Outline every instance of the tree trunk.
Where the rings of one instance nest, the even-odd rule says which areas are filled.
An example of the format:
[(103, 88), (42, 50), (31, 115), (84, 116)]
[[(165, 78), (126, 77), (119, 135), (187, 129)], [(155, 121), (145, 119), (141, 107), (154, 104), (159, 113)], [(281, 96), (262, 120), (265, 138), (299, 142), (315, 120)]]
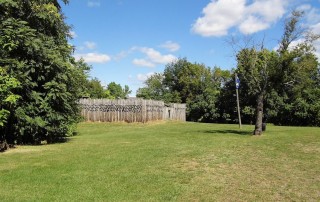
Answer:
[(15, 142), (14, 141), (15, 139), (13, 135), (14, 133), (14, 127), (12, 127), (16, 124), (13, 124), (13, 118), (11, 110), (10, 109), (10, 114), (7, 119), (7, 122), (4, 129), (4, 142), (5, 142), (9, 145), (14, 145)]
[(256, 117), (255, 129), (253, 133), (255, 135), (262, 135), (262, 129), (263, 113), (263, 102), (264, 98), (263, 93), (260, 93), (258, 96), (257, 100)]

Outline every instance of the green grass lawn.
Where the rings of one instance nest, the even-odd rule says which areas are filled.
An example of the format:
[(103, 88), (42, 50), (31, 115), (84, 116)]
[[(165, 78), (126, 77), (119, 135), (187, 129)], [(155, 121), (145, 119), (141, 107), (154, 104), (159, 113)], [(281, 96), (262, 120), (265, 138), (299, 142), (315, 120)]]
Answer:
[(236, 125), (164, 122), (144, 124), (132, 124), (118, 123), (114, 124), (98, 123), (83, 123), (78, 126), (79, 135), (71, 138), (67, 143), (39, 146), (21, 146), (0, 154), (0, 201), (320, 201), (320, 128), (296, 127), (283, 127), (267, 126), (267, 130), (262, 137), (250, 136), (254, 126), (245, 126), (240, 131)]

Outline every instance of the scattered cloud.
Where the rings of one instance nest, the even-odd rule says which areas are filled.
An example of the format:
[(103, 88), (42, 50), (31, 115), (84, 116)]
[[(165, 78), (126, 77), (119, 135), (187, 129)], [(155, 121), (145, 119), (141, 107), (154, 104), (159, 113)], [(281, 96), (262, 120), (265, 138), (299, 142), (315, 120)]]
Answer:
[(166, 49), (170, 51), (170, 52), (174, 52), (179, 50), (180, 49), (180, 45), (177, 43), (170, 41), (166, 41), (165, 43), (160, 46), (161, 47)]
[(171, 54), (163, 55), (158, 51), (154, 50), (156, 49), (145, 47), (133, 47), (132, 50), (137, 50), (144, 54), (145, 54), (145, 58), (141, 59), (135, 59), (133, 60), (133, 64), (141, 66), (150, 67), (154, 67), (158, 64), (166, 64), (171, 62), (177, 59), (174, 55)]
[(85, 47), (88, 49), (92, 50), (96, 48), (97, 46), (95, 42), (85, 41), (87, 42), (84, 42)]
[(141, 82), (145, 82), (149, 77), (155, 74), (154, 72), (150, 72), (146, 74), (138, 74), (137, 76), (137, 80)]
[(100, 7), (101, 4), (100, 1), (94, 0), (90, 0), (87, 2), (87, 6), (90, 7)]
[(118, 61), (126, 57), (131, 53), (132, 53), (133, 50), (131, 48), (130, 50), (126, 50), (122, 51), (119, 53), (113, 56), (112, 59), (115, 59), (113, 60)]
[(83, 58), (85, 62), (90, 63), (106, 63), (110, 61), (111, 59), (111, 57), (110, 56), (106, 54), (94, 53), (87, 53), (83, 54), (75, 54), (74, 56), (76, 60), (81, 60), (79, 59)]
[(192, 31), (197, 34), (207, 37), (214, 36), (223, 36), (228, 34), (229, 29), (234, 27), (238, 28), (241, 33), (246, 34), (250, 34), (267, 29), (284, 15), (286, 11), (285, 8), (289, 0), (253, 0), (251, 4), (246, 0), (213, 0), (202, 10), (203, 16), (198, 18), (192, 26)]
[(159, 52), (152, 48), (142, 47), (141, 46), (140, 51), (143, 53), (145, 53), (150, 61), (155, 62), (153, 63), (164, 64), (169, 63), (176, 59), (176, 57), (175, 56), (170, 54), (166, 55), (163, 55)]
[(149, 61), (145, 59), (134, 59), (132, 62), (133, 64), (137, 66), (148, 67), (155, 67), (155, 64), (150, 61)]

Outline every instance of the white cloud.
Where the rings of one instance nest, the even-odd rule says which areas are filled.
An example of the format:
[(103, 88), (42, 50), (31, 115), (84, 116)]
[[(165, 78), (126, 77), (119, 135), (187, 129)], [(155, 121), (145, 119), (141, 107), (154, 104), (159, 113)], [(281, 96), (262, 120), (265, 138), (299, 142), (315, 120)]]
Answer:
[(150, 72), (146, 74), (138, 74), (137, 76), (137, 80), (141, 82), (142, 82), (146, 81), (149, 77), (155, 74), (154, 72)]
[(128, 51), (121, 51), (121, 52), (114, 56), (113, 57), (114, 60), (118, 61), (126, 57), (129, 53)]
[(203, 10), (202, 12), (205, 16), (198, 18), (192, 28), (192, 31), (203, 36), (222, 36), (227, 34), (228, 29), (238, 24), (242, 17), (244, 12), (245, 6), (245, 0), (220, 0), (216, 1), (212, 0)]
[(320, 22), (311, 26), (311, 31), (316, 34), (320, 34)]
[(257, 17), (253, 16), (250, 16), (240, 24), (239, 29), (242, 33), (247, 34), (251, 34), (265, 29), (269, 27), (269, 24), (265, 22), (261, 22)]
[(94, 53), (87, 53), (83, 54), (75, 54), (74, 56), (76, 60), (81, 60), (79, 59), (83, 58), (85, 62), (90, 63), (106, 63), (110, 61), (111, 59), (111, 57), (110, 56), (106, 54)]
[(134, 59), (132, 62), (133, 64), (137, 66), (150, 67), (155, 67), (155, 64), (147, 60), (143, 59)]
[(166, 41), (165, 43), (160, 46), (161, 47), (166, 49), (170, 51), (170, 52), (174, 52), (179, 50), (180, 49), (180, 45), (177, 43), (170, 41)]
[(260, 31), (264, 30), (270, 27), (270, 25), (280, 19), (285, 13), (285, 7), (288, 1), (284, 0), (256, 0), (255, 2), (250, 5), (246, 7), (246, 13), (244, 13), (244, 18), (242, 23), (240, 24), (239, 29), (242, 33), (247, 34), (251, 34)]
[[(316, 57), (317, 56), (319, 63), (320, 61), (320, 39), (318, 39), (318, 40), (314, 42), (314, 46), (316, 50), (315, 53)], [(315, 24), (310, 27), (312, 32), (315, 34), (320, 34), (320, 22), (316, 24)]]
[(285, 8), (287, 4), (287, 0), (255, 0), (251, 5), (247, 6), (247, 8), (246, 10), (249, 15), (254, 15), (261, 16), (263, 20), (270, 23), (276, 20), (277, 20), (284, 15), (286, 11)]
[(213, 0), (202, 10), (203, 17), (198, 18), (195, 23), (192, 27), (192, 31), (197, 34), (208, 37), (211, 36), (223, 36), (228, 34), (229, 29), (236, 27), (241, 31), (239, 32), (246, 34), (250, 34), (269, 28), (271, 25), (273, 23), (280, 19), (285, 13), (285, 8), (287, 4), (288, 0), (253, 0), (250, 5), (248, 0)]
[(133, 62), (136, 65), (149, 67), (153, 67), (157, 64), (166, 64), (171, 62), (177, 59), (175, 56), (171, 54), (163, 55), (158, 51), (154, 50), (156, 49), (145, 47), (134, 47), (130, 50), (137, 50), (146, 55), (146, 57), (142, 59), (134, 59)]
[(316, 41), (314, 45), (316, 49), (315, 54), (317, 56), (318, 60), (319, 63), (320, 61), (320, 40)]
[(310, 4), (303, 4), (297, 7), (298, 12), (299, 11), (304, 11), (308, 10), (312, 8)]
[[(315, 52), (314, 53), (318, 59), (319, 62), (320, 60), (320, 40), (316, 40), (318, 41), (313, 42), (313, 45), (315, 49)], [(291, 42), (288, 48), (289, 50), (293, 50), (296, 46), (302, 43), (304, 43), (304, 39), (301, 38)], [(274, 51), (278, 50), (280, 45), (278, 44), (277, 46), (273, 48)]]
[(96, 46), (97, 46), (95, 42), (86, 41), (85, 43), (84, 41), (84, 44), (86, 48), (91, 50), (96, 48)]
[[(320, 15), (319, 8), (314, 7), (310, 6), (312, 5), (306, 4), (298, 7), (298, 10), (303, 11), (304, 11), (306, 19), (306, 21), (304, 25), (307, 29), (308, 27), (310, 31), (315, 34), (320, 34)], [(319, 39), (313, 43), (314, 47), (315, 47), (316, 51), (314, 52), (318, 59), (319, 62), (320, 60), (320, 39)], [(298, 42), (293, 42), (296, 43)]]
[(78, 36), (75, 31), (70, 31), (69, 33), (72, 38), (74, 38), (78, 37)]
[(87, 2), (87, 6), (90, 7), (100, 7), (101, 3), (100, 5), (100, 1), (94, 0), (90, 0)]
[(171, 54), (163, 55), (159, 52), (153, 49), (154, 48), (141, 47), (140, 50), (143, 53), (145, 53), (149, 60), (155, 63), (160, 64), (164, 64), (169, 63), (175, 60), (176, 58), (175, 56)]
[(307, 20), (309, 24), (315, 24), (319, 23), (320, 19), (320, 12), (319, 8), (311, 7), (308, 11), (307, 9), (305, 13), (306, 13)]

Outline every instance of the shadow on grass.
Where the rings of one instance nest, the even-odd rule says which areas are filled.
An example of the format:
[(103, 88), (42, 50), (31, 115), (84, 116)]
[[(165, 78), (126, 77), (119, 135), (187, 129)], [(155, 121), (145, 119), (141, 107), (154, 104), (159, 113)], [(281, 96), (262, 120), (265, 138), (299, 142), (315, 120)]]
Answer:
[(233, 130), (207, 130), (202, 132), (205, 132), (203, 133), (218, 134), (222, 135), (224, 134), (228, 134), (243, 135), (251, 135), (253, 134), (249, 131)]
[(41, 145), (52, 144), (56, 144), (67, 143), (71, 141), (72, 141), (72, 137), (76, 136), (74, 134), (73, 136), (61, 137), (55, 138), (52, 142), (48, 143), (45, 141), (41, 142), (40, 147)]
[(38, 143), (32, 144), (17, 144), (19, 145), (8, 144), (4, 145), (2, 142), (0, 145), (0, 153), (3, 153), (10, 150), (18, 148), (16, 147), (19, 146), (27, 146), (32, 148), (33, 147), (41, 147), (47, 145), (62, 144), (67, 143), (73, 141), (71, 137), (73, 137), (74, 136), (66, 137), (60, 137), (55, 139), (54, 142), (48, 143), (46, 141), (42, 141)]

